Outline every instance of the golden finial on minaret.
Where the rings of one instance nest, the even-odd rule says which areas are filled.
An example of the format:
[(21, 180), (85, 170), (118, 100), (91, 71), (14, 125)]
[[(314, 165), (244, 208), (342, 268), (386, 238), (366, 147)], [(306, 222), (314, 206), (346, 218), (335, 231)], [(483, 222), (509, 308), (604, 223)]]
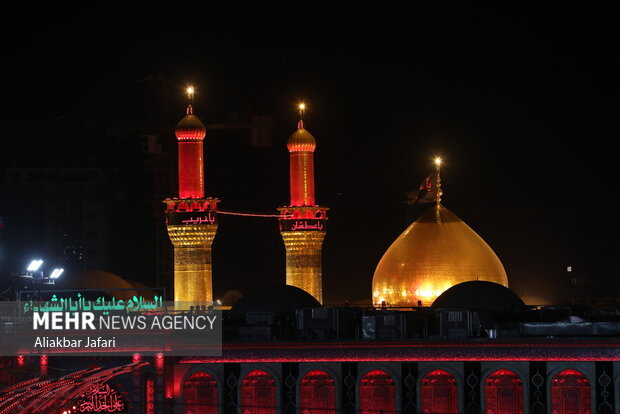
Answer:
[(437, 156), (436, 156), (434, 160), (434, 163), (436, 167), (437, 171), (436, 184), (437, 190), (436, 205), (439, 205), (441, 202), (441, 197), (443, 193), (441, 187), (440, 169), (441, 167), (442, 161), (441, 157)]
[(189, 86), (186, 88), (186, 92), (188, 97), (188, 104), (191, 105), (193, 104), (193, 99), (195, 91), (194, 87), (193, 86)]
[(298, 123), (298, 129), (300, 129), (304, 128), (304, 115), (306, 106), (304, 102), (300, 102), (298, 106), (299, 111), (300, 119)]

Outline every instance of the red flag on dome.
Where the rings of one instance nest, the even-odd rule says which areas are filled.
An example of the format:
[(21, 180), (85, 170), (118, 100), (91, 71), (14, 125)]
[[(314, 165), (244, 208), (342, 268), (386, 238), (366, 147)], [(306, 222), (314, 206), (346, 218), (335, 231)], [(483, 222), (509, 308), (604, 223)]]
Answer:
[(417, 190), (406, 193), (408, 198), (407, 204), (412, 205), (419, 203), (435, 203), (442, 194), (441, 189), (441, 183), (438, 171), (435, 171), (424, 179)]

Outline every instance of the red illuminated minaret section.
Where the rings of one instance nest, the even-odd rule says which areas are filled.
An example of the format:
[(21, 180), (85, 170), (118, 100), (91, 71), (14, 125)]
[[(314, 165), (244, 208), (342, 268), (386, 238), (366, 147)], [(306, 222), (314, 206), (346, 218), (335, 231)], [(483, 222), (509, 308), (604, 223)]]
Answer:
[(297, 130), (289, 139), (287, 145), (290, 155), (290, 205), (295, 207), (304, 206), (315, 206), (314, 166), (314, 151), (316, 147), (316, 141), (309, 132), (305, 130), (303, 120), (299, 120)]
[(326, 232), (327, 208), (315, 205), (314, 166), (314, 151), (316, 147), (316, 139), (304, 128), (303, 113), (305, 106), (301, 103), (300, 108), (301, 119), (298, 124), (297, 130), (289, 137), (287, 145), (290, 155), (290, 205), (278, 208), (281, 213), (280, 224), (280, 231), (284, 241), (286, 252), (286, 283), (304, 290), (316, 298), (319, 302), (323, 303), (321, 256), (322, 245)]
[(178, 141), (178, 163), (179, 197), (165, 200), (166, 208), (166, 222), (169, 236), (174, 247), (174, 301), (179, 302), (186, 302), (178, 307), (194, 305), (199, 302), (212, 301), (212, 284), (211, 245), (218, 227), (216, 217), (218, 198), (205, 197), (204, 182), (204, 164), (203, 143), (206, 133), (206, 128), (199, 118), (194, 115), (191, 100), (194, 90), (190, 88), (188, 92), (190, 99), (185, 116), (176, 127), (175, 134)]
[(178, 142), (178, 162), (179, 184), (179, 198), (182, 199), (204, 198), (204, 168), (203, 143), (206, 133), (205, 127), (202, 123), (193, 113), (193, 108), (190, 103), (186, 109), (186, 116), (178, 125), (175, 132)]

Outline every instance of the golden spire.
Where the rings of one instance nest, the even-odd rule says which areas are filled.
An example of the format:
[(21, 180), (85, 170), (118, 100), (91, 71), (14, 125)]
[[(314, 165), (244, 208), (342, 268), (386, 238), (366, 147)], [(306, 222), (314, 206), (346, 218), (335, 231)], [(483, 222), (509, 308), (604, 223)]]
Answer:
[(176, 135), (179, 140), (200, 140), (204, 139), (206, 132), (206, 128), (199, 118), (194, 115), (193, 106), (193, 100), (195, 92), (195, 88), (191, 85), (188, 85), (185, 90), (187, 98), (186, 116), (177, 124), (175, 131)]
[(441, 157), (437, 156), (436, 156), (434, 160), (435, 165), (437, 170), (436, 185), (437, 188), (436, 205), (439, 206), (441, 202), (441, 197), (443, 193), (441, 187), (440, 169), (442, 162), (442, 161)]
[(193, 99), (195, 91), (194, 87), (190, 85), (186, 89), (186, 91), (188, 99), (188, 104), (189, 106), (193, 105)]
[(304, 128), (304, 119), (303, 121), (305, 111), (305, 107), (306, 107), (304, 102), (300, 102), (298, 106), (299, 113), (300, 117), (300, 121), (298, 123), (298, 129), (300, 129)]

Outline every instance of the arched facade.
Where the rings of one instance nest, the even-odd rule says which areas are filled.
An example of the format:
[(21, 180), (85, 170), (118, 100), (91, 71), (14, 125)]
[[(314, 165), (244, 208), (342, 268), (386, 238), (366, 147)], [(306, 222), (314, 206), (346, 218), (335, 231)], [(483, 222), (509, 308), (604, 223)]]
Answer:
[(500, 369), (488, 376), (484, 385), (485, 410), (486, 414), (523, 414), (523, 382), (516, 373), (506, 369)]
[(394, 380), (389, 374), (382, 370), (376, 369), (368, 372), (360, 379), (360, 397), (359, 401), (361, 414), (375, 414), (382, 411), (385, 414), (395, 414), (395, 385)]
[(586, 376), (580, 372), (573, 369), (566, 369), (555, 375), (551, 381), (551, 402), (552, 414), (590, 414), (591, 410), (591, 397), (590, 382)]
[(276, 414), (276, 386), (274, 377), (265, 371), (258, 369), (249, 372), (241, 382), (241, 401), (243, 414)]
[[(178, 375), (177, 392), (183, 414), (201, 414), (221, 412), (224, 407), (234, 407), (244, 414), (274, 414), (281, 409), (295, 407), (298, 414), (331, 414), (344, 410), (354, 409), (360, 414), (388, 414), (413, 410), (426, 414), (449, 414), (463, 412), (474, 399), (473, 392), (479, 393), (476, 399), (484, 414), (500, 414), (533, 412), (536, 401), (541, 400), (540, 409), (551, 414), (593, 414), (595, 395), (603, 395), (605, 391), (611, 392), (612, 388), (595, 379), (595, 363), (581, 363), (549, 362), (539, 370), (539, 363), (500, 361), (485, 361), (478, 366), (479, 374), (470, 377), (469, 382), (463, 382), (464, 371), (470, 372), (463, 362), (425, 361), (415, 363), (363, 361), (354, 366), (323, 363), (306, 363), (282, 368), (278, 364), (264, 363), (231, 365), (228, 373), (224, 376), (225, 365), (198, 364)], [(157, 404), (154, 392), (156, 375), (144, 375), (145, 399), (142, 406), (150, 413)], [(546, 381), (541, 375), (539, 379), (531, 375), (538, 372), (546, 373)], [(537, 399), (533, 393), (546, 391), (547, 395)], [(606, 370), (613, 373), (616, 379), (620, 378), (616, 371), (605, 366)], [(617, 403), (618, 399), (610, 396), (607, 402)], [(619, 395), (620, 385), (616, 384), (615, 395)], [(282, 378), (282, 370), (286, 371), (286, 384)]]
[(322, 370), (316, 369), (305, 374), (301, 380), (299, 387), (300, 397), (300, 410), (301, 414), (327, 414), (335, 412), (336, 408), (336, 389), (334, 379), (326, 372)]
[(184, 381), (183, 388), (184, 414), (217, 414), (218, 404), (218, 396), (217, 383), (213, 376), (205, 372), (200, 371), (193, 374)]
[(449, 373), (440, 369), (432, 371), (425, 375), (421, 382), (420, 388), (421, 410), (422, 414), (457, 414), (458, 410), (458, 389), (456, 379)]

